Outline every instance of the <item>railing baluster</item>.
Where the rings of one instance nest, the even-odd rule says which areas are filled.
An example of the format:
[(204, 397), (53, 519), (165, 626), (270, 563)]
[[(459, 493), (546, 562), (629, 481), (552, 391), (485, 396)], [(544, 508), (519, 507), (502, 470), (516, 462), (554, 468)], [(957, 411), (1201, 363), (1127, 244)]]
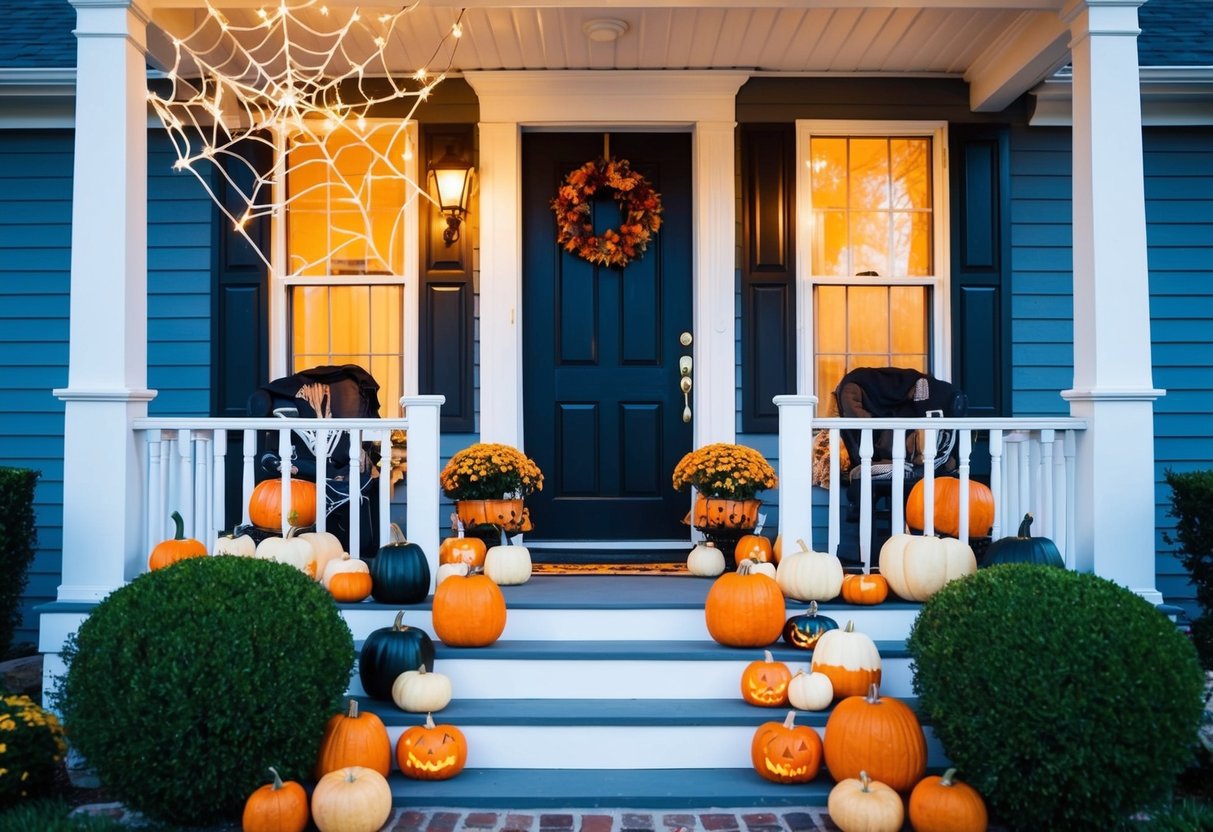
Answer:
[[(959, 478), (961, 483), (960, 488), (961, 493), (967, 497), (968, 493), (968, 484), (970, 480), (970, 459), (972, 447), (971, 431), (967, 429), (962, 429), (959, 434), (958, 467)], [(969, 538), (968, 534), (969, 524), (969, 508), (967, 500), (961, 504), (964, 508), (960, 519), (961, 539), (967, 541)]]
[(196, 536), (194, 527), (195, 523), (194, 510), (194, 478), (192, 460), (192, 430), (185, 429), (178, 431), (178, 440), (177, 451), (179, 463), (177, 477), (179, 489), (175, 509), (184, 515), (186, 534), (190, 538)]
[(922, 532), (924, 536), (933, 536), (935, 532), (935, 521), (934, 516), (935, 508), (934, 489), (935, 471), (933, 465), (924, 465), (923, 490), (924, 524)]
[(995, 512), (994, 523), (991, 534), (993, 539), (999, 539), (1002, 535), (1002, 529), (1006, 513), (1006, 508), (1003, 502), (1006, 491), (1004, 487), (1002, 466), (1003, 452), (1003, 431), (999, 429), (990, 429), (989, 445), (991, 460), (991, 486), (994, 502)]
[[(280, 532), (284, 537), (288, 532), (290, 524), (292, 488), (291, 480), (293, 460), (292, 456), (291, 429), (279, 428), (278, 433), (278, 452), (280, 464), (280, 477), (282, 484), (281, 493)], [(318, 496), (317, 502), (318, 506), (322, 503)]]
[(1015, 518), (1016, 526), (1025, 513), (1032, 510), (1032, 489), (1033, 469), (1031, 465), (1031, 437), (1028, 433), (1019, 444), (1018, 453), (1018, 466), (1020, 472), (1018, 498), (1018, 506)]
[[(390, 540), (390, 534), (391, 480), (392, 454), (391, 430), (382, 430), (378, 435), (380, 454), (380, 465), (376, 497), (379, 502), (378, 516), (380, 520), (380, 526), (378, 539), (381, 545), (386, 545)], [(359, 557), (355, 553), (351, 553), (355, 557)]]
[(152, 547), (163, 538), (158, 536), (164, 514), (164, 490), (161, 486), (163, 471), (162, 453), (163, 447), (162, 437), (163, 431), (154, 429), (146, 431), (145, 435), (148, 451), (148, 486), (146, 500), (148, 514), (145, 525), (147, 539), (143, 548), (150, 554)]
[(1066, 529), (1063, 553), (1064, 562), (1067, 568), (1072, 569), (1076, 567), (1075, 523), (1076, 478), (1075, 467), (1076, 443), (1076, 432), (1068, 429), (1065, 433), (1064, 452), (1067, 484), (1066, 489)]
[(360, 551), (360, 539), (361, 525), (360, 521), (361, 495), (360, 465), (361, 461), (361, 432), (357, 429), (348, 430), (349, 442), (348, 507), (350, 521), (349, 528), (349, 553), (353, 556)]
[(252, 429), (243, 429), (242, 434), (243, 456), (242, 467), (241, 506), (241, 524), (245, 526), (251, 525), (249, 510), (251, 495), (255, 485), (255, 475), (254, 468), (256, 452), (256, 431)]
[(892, 469), (890, 487), (890, 523), (891, 533), (896, 534), (904, 530), (905, 480), (904, 471), (905, 467), (906, 429), (895, 429), (893, 433), (892, 446)]
[(213, 535), (208, 526), (211, 515), (211, 461), (210, 436), (205, 432), (194, 432), (192, 447), (194, 462), (194, 498), (193, 537), (203, 542), (208, 548)]
[[(326, 450), (329, 446), (328, 442), (330, 433), (328, 429), (321, 428), (316, 431), (316, 472), (315, 477), (317, 497), (316, 532), (323, 532), (327, 531), (327, 518), (329, 510), (328, 491), (327, 487), (328, 477), (327, 467), (329, 460)], [(351, 457), (354, 452), (352, 444), (350, 449)]]
[(860, 453), (861, 461), (860, 522), (860, 556), (864, 574), (870, 573), (871, 563), (872, 511), (871, 464), (873, 452), (873, 432), (869, 427), (861, 431)]
[(1042, 517), (1041, 531), (1035, 533), (1051, 538), (1054, 525), (1053, 487), (1054, 469), (1054, 450), (1055, 432), (1051, 430), (1041, 430), (1040, 435), (1041, 469), (1040, 494), (1041, 511)]
[(828, 547), (827, 551), (836, 556), (841, 537), (840, 496), (842, 487), (840, 467), (840, 455), (841, 435), (839, 429), (832, 428), (828, 430), (829, 442), (829, 473), (828, 510)]

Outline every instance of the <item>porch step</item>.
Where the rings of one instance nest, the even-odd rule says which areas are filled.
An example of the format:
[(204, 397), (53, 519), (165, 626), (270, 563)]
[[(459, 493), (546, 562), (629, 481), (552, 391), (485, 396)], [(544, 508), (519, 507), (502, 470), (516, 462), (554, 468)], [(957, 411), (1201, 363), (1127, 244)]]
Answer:
[[(395, 804), (412, 808), (449, 807), (522, 810), (548, 808), (667, 809), (782, 806), (824, 806), (834, 782), (826, 773), (807, 784), (777, 784), (760, 778), (750, 767), (734, 769), (668, 769), (659, 771), (635, 769), (495, 769), (467, 768), (455, 778), (443, 781), (411, 780), (394, 771), (389, 779)], [(641, 747), (633, 750), (637, 757), (643, 757), (648, 749)]]
[[(747, 663), (763, 658), (763, 648), (743, 649), (726, 647), (711, 641), (543, 641), (499, 641), (484, 648), (454, 648), (435, 642), (435, 669), (448, 676), (458, 699), (674, 699), (727, 699), (739, 696), (739, 679)], [(892, 696), (906, 697), (912, 694), (911, 661), (903, 640), (876, 640), (882, 660), (882, 691)], [(794, 670), (809, 668), (812, 652), (785, 646), (771, 646), (771, 654)], [(351, 676), (350, 695), (364, 695), (356, 670)]]

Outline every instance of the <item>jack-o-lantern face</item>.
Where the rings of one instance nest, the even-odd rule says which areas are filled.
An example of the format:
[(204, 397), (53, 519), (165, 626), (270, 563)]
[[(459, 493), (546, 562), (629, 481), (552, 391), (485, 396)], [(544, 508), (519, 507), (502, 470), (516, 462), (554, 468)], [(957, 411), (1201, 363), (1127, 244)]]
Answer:
[(780, 707), (787, 704), (787, 689), (792, 677), (791, 671), (784, 663), (774, 661), (770, 650), (764, 652), (764, 660), (751, 662), (744, 670), (741, 677), (741, 694), (743, 699), (750, 704), (768, 707)]
[(786, 643), (799, 649), (812, 650), (825, 632), (838, 628), (837, 622), (830, 618), (818, 614), (816, 601), (812, 601), (805, 613), (789, 617), (783, 628), (783, 638)]
[(795, 711), (790, 711), (783, 723), (769, 722), (762, 725), (755, 733), (751, 749), (752, 765), (756, 772), (765, 779), (781, 783), (804, 783), (813, 780), (818, 774), (822, 757), (822, 740), (812, 728), (794, 725)]
[(412, 726), (402, 734), (396, 748), (397, 762), (403, 774), (410, 778), (424, 780), (444, 780), (453, 777), (462, 771), (467, 762), (467, 744), (464, 734), (453, 725), (436, 725), (429, 713), (423, 726)]

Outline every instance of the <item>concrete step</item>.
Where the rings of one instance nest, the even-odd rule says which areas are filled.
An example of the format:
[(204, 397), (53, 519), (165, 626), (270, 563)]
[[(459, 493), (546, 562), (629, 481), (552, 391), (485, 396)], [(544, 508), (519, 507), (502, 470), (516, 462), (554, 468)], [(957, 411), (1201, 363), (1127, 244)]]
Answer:
[[(455, 697), (464, 699), (723, 699), (740, 697), (740, 677), (747, 664), (763, 657), (763, 648), (744, 649), (726, 647), (711, 641), (500, 641), (484, 648), (453, 648), (436, 642), (435, 669), (450, 677)], [(874, 642), (882, 658), (882, 691), (891, 696), (904, 697), (912, 695), (912, 668), (904, 641), (880, 640)], [(773, 656), (795, 670), (809, 668), (812, 652), (775, 644), (770, 649)], [(364, 695), (356, 668), (351, 678), (350, 694)]]
[[(783, 720), (789, 709), (755, 707), (738, 699), (677, 700), (550, 700), (520, 699), (456, 700), (433, 716), (436, 723), (456, 725), (466, 736), (469, 749), (468, 767), (480, 769), (516, 768), (689, 770), (750, 768), (750, 743), (760, 724)], [(381, 716), (394, 746), (406, 728), (424, 723), (425, 715), (403, 712), (392, 704), (361, 698), (361, 708)], [(798, 712), (797, 724), (811, 727), (824, 737), (829, 712)], [(948, 759), (927, 727), (929, 765), (944, 767)], [(913, 708), (915, 700), (905, 700)]]

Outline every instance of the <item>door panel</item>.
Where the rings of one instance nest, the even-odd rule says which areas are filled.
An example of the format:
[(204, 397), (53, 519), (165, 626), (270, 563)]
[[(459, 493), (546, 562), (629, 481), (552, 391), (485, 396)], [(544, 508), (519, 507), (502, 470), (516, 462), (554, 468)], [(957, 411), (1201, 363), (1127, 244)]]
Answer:
[[(690, 134), (611, 134), (611, 155), (629, 160), (661, 193), (663, 224), (642, 257), (622, 269), (595, 266), (556, 245), (556, 223), (549, 204), (567, 173), (603, 152), (603, 134), (538, 134), (523, 136), (524, 206), (523, 288), (525, 449), (545, 473), (545, 489), (527, 500), (536, 530), (527, 537), (566, 540), (686, 539), (688, 529), (681, 524), (689, 498), (672, 490), (670, 480), (674, 464), (691, 447), (691, 425), (682, 421), (683, 397), (679, 388), (678, 359), (692, 350), (679, 344), (680, 333), (691, 330)], [(599, 232), (619, 224), (618, 208), (608, 192), (593, 204), (594, 226)]]

